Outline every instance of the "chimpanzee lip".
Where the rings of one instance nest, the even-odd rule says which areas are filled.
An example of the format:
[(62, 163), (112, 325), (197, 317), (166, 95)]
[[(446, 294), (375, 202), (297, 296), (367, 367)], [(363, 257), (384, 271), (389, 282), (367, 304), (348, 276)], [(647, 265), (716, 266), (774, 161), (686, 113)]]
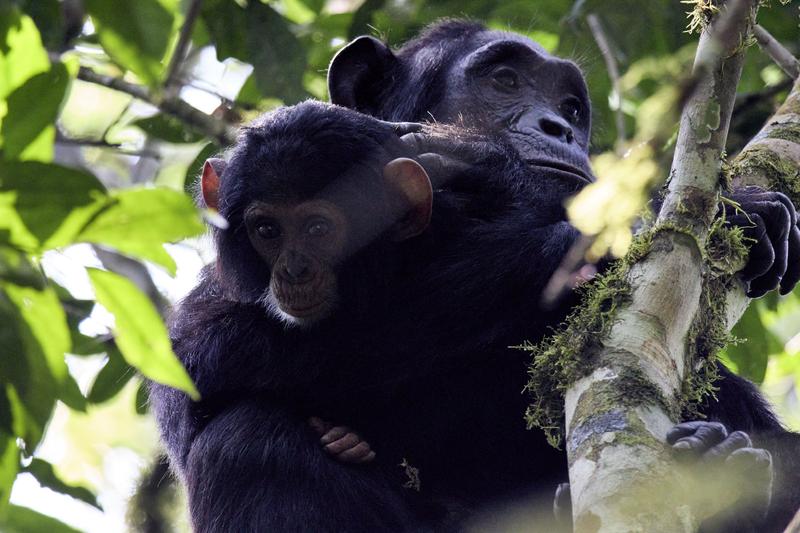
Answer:
[(291, 306), (287, 306), (283, 307), (283, 311), (290, 315), (301, 318), (312, 315), (326, 303), (324, 299), (319, 301), (312, 304), (306, 305), (299, 307)]
[(591, 184), (594, 180), (587, 173), (587, 172), (577, 167), (567, 163), (551, 160), (535, 159), (533, 160), (528, 160), (527, 163), (532, 166), (534, 166), (555, 169), (569, 174), (578, 178), (586, 184)]

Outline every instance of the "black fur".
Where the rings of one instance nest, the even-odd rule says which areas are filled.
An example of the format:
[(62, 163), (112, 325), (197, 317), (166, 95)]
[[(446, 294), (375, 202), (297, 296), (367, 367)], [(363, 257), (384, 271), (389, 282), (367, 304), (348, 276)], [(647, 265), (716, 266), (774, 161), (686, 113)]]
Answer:
[[(243, 131), (222, 178), (220, 208), (231, 228), (214, 231), (220, 258), (173, 314), (170, 330), (175, 349), (204, 398), (196, 404), (181, 392), (154, 384), (150, 396), (170, 457), (187, 487), (193, 524), (197, 531), (393, 531), (443, 525), (453, 507), (470, 511), (542, 488), (549, 492), (567, 468), (560, 453), (549, 447), (539, 433), (526, 431), (521, 414), (524, 409), (525, 356), (507, 346), (544, 333), (563, 311), (545, 314), (536, 307), (542, 287), (577, 234), (565, 221), (561, 205), (565, 193), (560, 174), (528, 166), (499, 140), (483, 155), (484, 162), (435, 193), (433, 223), (424, 234), (398, 245), (381, 238), (355, 254), (341, 272), (342, 299), (335, 315), (310, 329), (288, 328), (255, 301), (270, 276), (241, 231), (241, 209), (255, 199), (312, 195), (357, 163), (379, 167), (404, 151), (389, 127), (344, 109), (311, 102), (278, 111)], [(352, 424), (380, 452), (375, 464), (360, 466), (339, 464), (325, 454), (306, 420), (312, 415)], [(404, 459), (420, 472), (421, 492), (402, 488), (406, 478), (400, 464)], [(484, 170), (502, 168), (493, 180)]]
[[(560, 161), (579, 160), (588, 147), (589, 122), (575, 125), (575, 143), (553, 142), (552, 128), (543, 127), (542, 117), (551, 117), (559, 110), (549, 108), (545, 100), (534, 96), (561, 94), (569, 82), (577, 97), (585, 97), (570, 79), (576, 69), (568, 62), (548, 55), (536, 44), (517, 35), (487, 30), (482, 25), (467, 21), (449, 20), (434, 25), (395, 52), (374, 38), (362, 37), (347, 45), (333, 60), (329, 73), (331, 101), (386, 119), (398, 121), (428, 121), (433, 119), (445, 123), (463, 122), (490, 132), (506, 131), (517, 150), (527, 159), (533, 154), (546, 154)], [(775, 483), (768, 518), (754, 526), (757, 531), (782, 531), (800, 504), (800, 435), (785, 431), (755, 386), (720, 365), (717, 399), (709, 400), (702, 411), (709, 421), (721, 422), (731, 431), (739, 430), (749, 433), (755, 446), (762, 446), (772, 453), (775, 471)], [(729, 222), (744, 227), (746, 235), (757, 240), (741, 278), (750, 284), (749, 296), (756, 297), (780, 286), (781, 294), (790, 291), (800, 278), (800, 235), (794, 206), (781, 194), (753, 189), (741, 189), (731, 193), (747, 215), (726, 207)], [(477, 84), (464, 70), (464, 65), (488, 43), (505, 43), (526, 43), (539, 62), (528, 72), (543, 88), (534, 87), (528, 93), (520, 92), (500, 103), (476, 90)], [(530, 458), (538, 462), (538, 448), (531, 448)], [(528, 339), (537, 340), (537, 334), (531, 330)], [(539, 315), (537, 325), (550, 319)], [(508, 382), (516, 384), (522, 379), (518, 376)], [(570, 75), (563, 78), (553, 74), (566, 72)], [(555, 247), (552, 253), (559, 253), (560, 247)]]

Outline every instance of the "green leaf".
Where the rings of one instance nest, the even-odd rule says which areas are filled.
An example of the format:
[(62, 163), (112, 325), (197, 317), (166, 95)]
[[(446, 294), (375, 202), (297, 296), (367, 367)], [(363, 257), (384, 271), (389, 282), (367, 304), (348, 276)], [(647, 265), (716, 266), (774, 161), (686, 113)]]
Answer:
[[(56, 63), (48, 71), (37, 74), (30, 78), (21, 86), (13, 91), (7, 98), (8, 111), (2, 122), (0, 132), (3, 142), (3, 156), (8, 160), (18, 159), (26, 148), (43, 135), (54, 136), (54, 128), (71, 76), (63, 63)], [(27, 154), (29, 158), (48, 160), (52, 158), (52, 138), (48, 153), (40, 154)]]
[(45, 285), (45, 281), (41, 271), (32, 264), (27, 255), (19, 251), (9, 247), (0, 245), (0, 280), (8, 281), (17, 285), (34, 288), (41, 290)]
[(0, 525), (8, 511), (8, 503), (12, 487), (16, 478), (19, 466), (19, 459), (20, 455), (14, 435), (0, 431)]
[(119, 352), (120, 351), (113, 344), (107, 353), (108, 359), (103, 367), (97, 375), (93, 383), (87, 398), (92, 403), (101, 403), (107, 401), (115, 396), (119, 393), (135, 374), (134, 370), (125, 360)]
[(203, 136), (195, 133), (184, 125), (181, 121), (170, 116), (162, 114), (157, 115), (134, 122), (133, 125), (139, 127), (146, 133), (151, 136), (169, 143), (193, 143), (202, 140)]
[(294, 103), (304, 98), (306, 94), (302, 82), (306, 64), (306, 54), (303, 46), (289, 28), (285, 19), (271, 7), (259, 1), (250, 1), (244, 9), (229, 0), (214, 0), (205, 2), (202, 15), (216, 46), (217, 54), (220, 60), (233, 57), (253, 65), (256, 84), (263, 96), (280, 98), (287, 103)]
[(165, 267), (174, 276), (177, 266), (164, 248), (163, 243), (173, 242), (199, 235), (205, 231), (200, 215), (189, 197), (180, 192), (168, 189), (131, 189), (113, 193), (114, 202), (101, 212), (85, 227), (75, 240), (110, 246), (124, 254), (152, 261)]
[(199, 399), (199, 394), (184, 368), (173, 353), (167, 331), (155, 308), (148, 298), (130, 281), (113, 273), (96, 269), (88, 269), (89, 275), (95, 290), (97, 301), (115, 316), (115, 325), (114, 330), (117, 344), (123, 356), (129, 364), (140, 370), (146, 377), (163, 384), (185, 391), (194, 399)]
[(16, 210), (29, 231), (42, 242), (45, 249), (61, 246), (71, 243), (78, 232), (105, 203), (104, 188), (97, 178), (88, 173), (54, 164), (27, 161), (25, 162), (0, 162), (0, 192), (13, 192), (16, 196)]
[(147, 385), (144, 381), (139, 385), (135, 399), (135, 409), (136, 413), (140, 415), (144, 415), (148, 413), (149, 407), (149, 393)]
[(105, 0), (85, 0), (85, 5), (96, 26), (101, 44), (112, 59), (123, 68), (131, 70), (146, 83), (153, 87), (157, 86), (162, 77), (165, 65), (163, 61), (171, 41), (175, 17), (174, 13), (157, 0), (136, 0), (122, 4)]
[(71, 375), (67, 374), (60, 391), (59, 398), (63, 403), (75, 411), (86, 412), (87, 406), (87, 398), (83, 396), (77, 383)]
[(766, 326), (761, 315), (763, 311), (760, 302), (753, 302), (733, 329), (731, 334), (740, 339), (744, 339), (744, 342), (726, 347), (727, 357), (735, 364), (739, 374), (757, 383), (761, 383), (765, 375), (769, 354), (782, 351), (782, 344)]
[(59, 384), (52, 374), (45, 356), (34, 335), (28, 327), (19, 310), (9, 298), (3, 288), (14, 287), (9, 284), (0, 284), (0, 322), (3, 326), (0, 330), (0, 344), (3, 348), (3, 358), (8, 364), (0, 365), (0, 384), (6, 383), (5, 391), (12, 415), (13, 433), (24, 440), (29, 453), (37, 446), (42, 436), (44, 428), (54, 409)]
[(4, 284), (3, 288), (10, 301), (16, 305), (22, 319), (26, 322), (27, 328), (44, 356), (48, 369), (57, 383), (63, 383), (68, 374), (67, 367), (64, 358), (65, 353), (70, 349), (71, 341), (64, 311), (54, 291), (49, 287), (43, 290), (38, 290), (27, 287), (22, 287), (12, 284)]
[(24, 84), (29, 78), (41, 72), (47, 71), (50, 65), (46, 50), (42, 44), (39, 32), (31, 18), (20, 14), (19, 10), (5, 3), (0, 5), (0, 61), (0, 100), (4, 99), (13, 91)]
[(96, 496), (87, 488), (66, 483), (57, 476), (54, 470), (53, 465), (39, 458), (34, 458), (29, 465), (23, 468), (23, 471), (32, 474), (42, 486), (50, 489), (56, 492), (67, 495), (84, 502), (100, 510), (103, 510), (97, 501)]
[(61, 2), (58, 0), (20, 0), (21, 8), (34, 20), (45, 42), (46, 49), (58, 49), (64, 45), (65, 34), (64, 19), (62, 13)]
[(29, 508), (11, 505), (8, 510), (8, 514), (6, 518), (0, 525), (3, 525), (0, 529), (5, 533), (33, 533), (37, 532), (58, 533), (81, 533), (54, 518), (53, 518), (37, 512)]

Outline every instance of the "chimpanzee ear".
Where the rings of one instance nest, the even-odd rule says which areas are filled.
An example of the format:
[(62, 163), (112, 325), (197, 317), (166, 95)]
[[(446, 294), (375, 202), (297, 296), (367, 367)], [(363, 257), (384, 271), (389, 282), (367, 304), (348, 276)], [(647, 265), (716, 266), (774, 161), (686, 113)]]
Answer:
[(218, 210), (219, 191), (220, 181), (220, 177), (224, 171), (227, 164), (225, 160), (218, 158), (210, 158), (205, 161), (202, 173), (201, 184), (201, 191), (203, 199), (207, 207), (211, 209)]
[(392, 238), (397, 241), (405, 240), (420, 234), (429, 226), (431, 218), (433, 195), (431, 183), (427, 173), (420, 164), (410, 158), (397, 158), (386, 164), (382, 173), (389, 186), (401, 195), (408, 208), (404, 217), (394, 225), (392, 232)]
[(375, 111), (379, 94), (382, 88), (380, 83), (397, 62), (397, 58), (388, 46), (376, 38), (368, 36), (361, 36), (349, 43), (336, 54), (332, 60), (328, 72), (328, 86), (331, 103), (364, 112)]

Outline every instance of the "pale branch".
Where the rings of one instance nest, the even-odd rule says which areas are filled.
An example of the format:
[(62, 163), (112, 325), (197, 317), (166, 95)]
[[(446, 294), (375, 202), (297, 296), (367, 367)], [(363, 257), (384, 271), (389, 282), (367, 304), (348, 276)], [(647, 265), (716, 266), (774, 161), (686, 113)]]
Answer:
[(791, 79), (797, 79), (800, 75), (800, 61), (769, 33), (769, 32), (759, 25), (755, 25), (753, 32), (754, 36), (760, 47)]
[(195, 23), (201, 11), (203, 0), (190, 0), (179, 36), (179, 37), (168, 68), (166, 80), (164, 85), (168, 92), (179, 85), (178, 79), (180, 75), (181, 68), (186, 57), (191, 41), (192, 34)]
[(614, 115), (617, 134), (616, 150), (619, 152), (624, 149), (624, 145), (626, 140), (624, 115), (622, 109), (622, 98), (619, 69), (608, 39), (601, 22), (598, 16), (593, 13), (587, 16), (587, 21), (593, 36), (603, 56), (612, 86), (617, 103)]
[(792, 521), (786, 529), (784, 533), (800, 533), (800, 509), (797, 513)]
[(179, 98), (163, 98), (150, 92), (147, 88), (120, 78), (97, 73), (86, 67), (80, 67), (78, 74), (78, 79), (125, 93), (156, 107), (162, 112), (178, 119), (190, 128), (224, 146), (235, 143), (236, 138), (236, 128), (232, 125), (204, 113)]
[(666, 433), (675, 422), (686, 374), (693, 371), (690, 331), (698, 316), (703, 285), (705, 241), (717, 210), (720, 166), (747, 41), (759, 0), (731, 0), (700, 37), (694, 66), (696, 82), (684, 106), (668, 191), (646, 254), (624, 275), (629, 297), (621, 303), (606, 334), (590, 352), (581, 355), (592, 364), (587, 376), (576, 380), (567, 390), (565, 402), (566, 436), (575, 530), (598, 532), (624, 531), (687, 532), (696, 530), (705, 510), (692, 507), (684, 487), (684, 480), (664, 444)]
[[(739, 187), (751, 185), (782, 192), (788, 196), (795, 205), (800, 205), (800, 78), (798, 78), (786, 100), (768, 120), (765, 125), (728, 166), (726, 171), (734, 186)], [(727, 302), (728, 327), (733, 327), (747, 308), (748, 300), (738, 283), (728, 291)]]

